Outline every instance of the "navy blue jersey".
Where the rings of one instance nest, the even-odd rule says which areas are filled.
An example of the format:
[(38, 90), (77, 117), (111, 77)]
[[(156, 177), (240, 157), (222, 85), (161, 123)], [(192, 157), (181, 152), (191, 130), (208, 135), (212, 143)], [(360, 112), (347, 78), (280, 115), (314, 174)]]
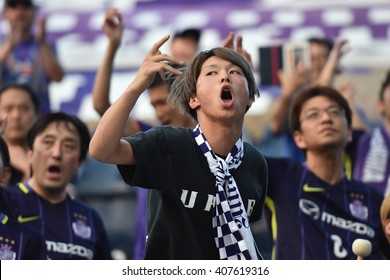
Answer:
[(352, 250), (352, 244), (355, 239), (362, 238), (371, 241), (373, 249), (372, 254), (367, 258), (374, 259), (389, 258), (389, 245), (384, 236), (380, 221), (380, 207), (383, 196), (360, 182), (347, 179), (347, 175), (341, 182), (334, 185), (330, 185), (322, 180), (300, 163), (289, 159), (266, 158), (269, 169), (269, 182), (266, 203), (266, 214), (271, 225), (274, 243), (273, 259), (357, 259)]
[(35, 230), (16, 221), (11, 219), (5, 214), (0, 212), (0, 260), (43, 260), (47, 258), (45, 247), (45, 243), (43, 237)]
[(95, 210), (77, 200), (72, 199), (68, 194), (65, 200), (57, 204), (53, 204), (45, 200), (36, 194), (27, 183), (19, 183), (18, 188), (14, 188), (16, 195), (18, 207), (18, 221), (30, 226), (39, 231), (43, 236), (45, 240), (47, 253), (49, 259), (71, 259), (75, 260), (80, 259), (111, 259), (110, 250), (107, 235), (101, 218)]

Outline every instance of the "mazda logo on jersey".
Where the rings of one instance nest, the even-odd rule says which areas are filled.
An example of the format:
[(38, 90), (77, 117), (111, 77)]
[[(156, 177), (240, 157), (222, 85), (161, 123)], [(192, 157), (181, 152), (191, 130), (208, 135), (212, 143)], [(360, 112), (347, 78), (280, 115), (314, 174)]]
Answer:
[(304, 199), (300, 199), (299, 204), (299, 206), (302, 212), (312, 217), (316, 220), (320, 218), (320, 210), (318, 206), (318, 205), (311, 201)]
[(300, 210), (305, 214), (311, 217), (315, 220), (319, 220), (325, 224), (329, 225), (345, 230), (357, 233), (357, 234), (365, 236), (372, 238), (375, 237), (375, 231), (370, 225), (351, 220), (348, 219), (348, 217), (342, 217), (329, 213), (325, 211), (321, 211), (317, 204), (309, 200), (304, 199), (300, 199), (299, 204)]

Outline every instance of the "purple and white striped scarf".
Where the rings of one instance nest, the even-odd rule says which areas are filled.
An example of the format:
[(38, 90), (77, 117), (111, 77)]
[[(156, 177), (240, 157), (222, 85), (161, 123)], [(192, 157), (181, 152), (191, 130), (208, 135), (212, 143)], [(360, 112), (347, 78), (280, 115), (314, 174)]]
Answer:
[(215, 231), (215, 241), (220, 255), (220, 259), (239, 260), (257, 259), (255, 244), (249, 223), (249, 219), (244, 207), (238, 188), (234, 179), (230, 172), (238, 167), (241, 163), (244, 154), (242, 137), (240, 137), (231, 151), (225, 160), (217, 156), (212, 150), (201, 130), (198, 124), (193, 131), (196, 142), (207, 159), (210, 170), (215, 176), (216, 181), (215, 202), (212, 224)]

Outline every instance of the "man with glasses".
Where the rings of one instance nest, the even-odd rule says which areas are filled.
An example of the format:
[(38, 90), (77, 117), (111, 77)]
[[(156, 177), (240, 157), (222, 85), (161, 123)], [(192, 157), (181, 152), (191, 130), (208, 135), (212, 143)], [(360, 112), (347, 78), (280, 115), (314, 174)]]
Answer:
[(37, 31), (34, 35), (33, 30), (37, 9), (32, 0), (4, 0), (3, 18), (9, 23), (9, 31), (5, 39), (0, 39), (0, 85), (6, 85), (10, 83), (19, 83), (28, 84), (36, 91), (40, 101), (41, 112), (44, 113), (50, 112), (50, 103), (48, 89), (50, 81), (61, 81), (64, 75), (64, 71), (57, 59), (53, 46), (47, 42), (46, 34), (45, 19), (42, 19), (37, 22)]
[(390, 71), (388, 71), (384, 78), (379, 91), (379, 99), (377, 105), (378, 111), (383, 117), (382, 123), (371, 131), (362, 136), (359, 140), (358, 151), (356, 155), (354, 170), (354, 178), (360, 180), (385, 195), (389, 193), (390, 189), (390, 109)]
[(345, 147), (352, 137), (352, 114), (348, 103), (340, 93), (331, 87), (313, 87), (302, 92), (293, 99), (290, 114), (290, 127), (296, 144), (305, 154), (306, 162), (302, 163), (286, 158), (267, 158), (269, 170), (269, 184), (266, 201), (266, 213), (274, 242), (273, 259), (357, 259), (352, 250), (352, 244), (355, 239), (360, 238), (370, 240), (373, 249), (369, 259), (380, 259), (384, 255), (389, 257), (390, 248), (384, 236), (379, 218), (382, 195), (372, 190), (360, 182), (348, 178), (344, 168)]

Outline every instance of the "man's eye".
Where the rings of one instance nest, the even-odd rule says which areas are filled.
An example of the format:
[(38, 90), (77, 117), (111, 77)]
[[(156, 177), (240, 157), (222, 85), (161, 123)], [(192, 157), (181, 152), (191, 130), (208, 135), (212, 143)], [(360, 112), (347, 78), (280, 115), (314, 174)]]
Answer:
[(309, 119), (314, 119), (318, 118), (319, 114), (317, 111), (310, 111), (306, 113), (306, 118)]
[(333, 116), (340, 116), (342, 115), (342, 111), (338, 108), (330, 108), (328, 111), (329, 114)]
[(65, 145), (64, 148), (69, 151), (72, 151), (76, 149), (77, 148), (73, 145), (69, 144), (70, 145)]

